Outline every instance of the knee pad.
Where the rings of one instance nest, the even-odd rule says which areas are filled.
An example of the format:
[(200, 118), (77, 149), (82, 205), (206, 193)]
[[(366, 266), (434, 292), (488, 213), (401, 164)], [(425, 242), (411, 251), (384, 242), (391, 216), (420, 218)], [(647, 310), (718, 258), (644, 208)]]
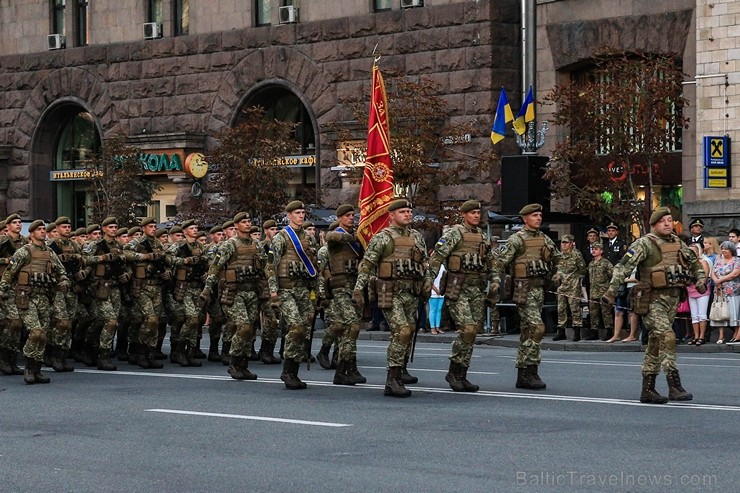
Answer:
[(22, 320), (18, 319), (9, 319), (7, 325), (7, 329), (11, 334), (20, 333), (23, 327), (23, 325)]
[(115, 333), (117, 325), (117, 321), (115, 320), (108, 320), (103, 327), (103, 331), (107, 333), (112, 335)]
[(248, 341), (254, 339), (254, 329), (253, 325), (249, 324), (245, 324), (237, 327), (236, 334), (241, 338)]
[(354, 324), (350, 326), (349, 332), (349, 336), (352, 341), (357, 340), (359, 336), (360, 329), (360, 325), (358, 324)]
[(474, 324), (467, 324), (462, 327), (461, 339), (466, 343), (471, 345), (475, 342), (478, 325)]
[(544, 336), (545, 332), (545, 328), (544, 324), (539, 324), (534, 327), (534, 329), (532, 338), (536, 343), (540, 343)]
[(675, 334), (672, 330), (668, 330), (662, 337), (665, 349), (671, 351), (675, 351), (676, 345), (676, 338)]
[(146, 317), (145, 323), (148, 329), (153, 330), (157, 330), (159, 325), (159, 317), (155, 315), (150, 315)]
[(305, 339), (307, 331), (306, 332), (306, 327), (303, 325), (295, 325), (290, 328), (290, 332), (294, 333), (293, 334), (294, 340), (301, 341)]
[(29, 339), (32, 343), (39, 344), (45, 344), (46, 340), (46, 334), (45, 330), (41, 329), (34, 329), (29, 332)]
[(410, 325), (402, 325), (399, 329), (399, 335), (398, 333), (399, 342), (404, 345), (408, 345), (411, 341), (413, 333), (413, 327)]

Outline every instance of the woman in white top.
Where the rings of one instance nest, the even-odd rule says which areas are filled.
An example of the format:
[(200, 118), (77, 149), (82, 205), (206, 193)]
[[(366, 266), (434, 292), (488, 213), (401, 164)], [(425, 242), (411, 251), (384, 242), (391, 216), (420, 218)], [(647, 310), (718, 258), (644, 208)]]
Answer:
[(429, 300), (429, 324), (432, 334), (442, 334), (445, 332), (440, 329), (441, 317), (444, 300), (444, 296), (440, 292), (440, 283), (443, 275), (446, 271), (444, 264), (442, 264), (438, 274), (434, 281), (431, 296)]

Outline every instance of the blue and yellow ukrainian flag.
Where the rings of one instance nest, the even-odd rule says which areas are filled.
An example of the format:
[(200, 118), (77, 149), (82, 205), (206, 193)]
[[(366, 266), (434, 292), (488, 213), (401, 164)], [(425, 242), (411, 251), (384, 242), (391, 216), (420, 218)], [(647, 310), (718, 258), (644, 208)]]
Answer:
[(533, 92), (532, 86), (530, 84), (529, 90), (513, 124), (514, 131), (519, 135), (523, 135), (526, 131), (526, 123), (530, 122), (535, 120), (535, 112)]
[(494, 145), (503, 139), (504, 139), (506, 131), (506, 123), (513, 121), (513, 114), (504, 89), (502, 86), (494, 121), (491, 132), (491, 139)]

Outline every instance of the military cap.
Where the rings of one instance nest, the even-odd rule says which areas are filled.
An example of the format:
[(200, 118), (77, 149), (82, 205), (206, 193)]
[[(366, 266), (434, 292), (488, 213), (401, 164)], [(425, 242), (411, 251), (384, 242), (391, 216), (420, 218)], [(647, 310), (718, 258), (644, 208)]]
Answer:
[(45, 226), (45, 222), (42, 220), (39, 219), (32, 221), (28, 228), (28, 233), (32, 232), (38, 228), (38, 227)]
[(229, 220), (225, 222), (224, 222), (222, 226), (221, 226), (223, 230), (230, 228), (235, 226), (234, 222), (230, 220)]
[(659, 207), (654, 211), (650, 217), (649, 222), (650, 226), (654, 225), (661, 220), (664, 216), (672, 214), (670, 209), (667, 207)]
[(339, 228), (339, 222), (337, 221), (335, 221), (331, 223), (328, 228), (329, 231), (334, 231), (338, 226)]
[(536, 203), (532, 203), (532, 204), (525, 205), (519, 212), (520, 217), (521, 216), (525, 216), (536, 212), (540, 212), (543, 210), (543, 206), (540, 204)]
[(593, 228), (592, 228), (587, 231), (587, 234), (593, 233), (597, 235), (598, 236), (600, 236), (600, 233), (597, 229)]
[(22, 220), (21, 216), (19, 214), (15, 213), (11, 214), (5, 219), (5, 221), (6, 225), (15, 220)]
[(404, 198), (399, 198), (391, 201), (388, 207), (388, 212), (393, 211), (404, 208), (413, 208), (412, 203), (408, 200)]
[(126, 228), (119, 228), (116, 233), (116, 237), (122, 236), (124, 235), (128, 235), (128, 229)]
[(183, 222), (180, 226), (183, 230), (187, 229), (187, 228), (198, 224), (197, 223), (196, 221), (191, 219), (192, 220), (187, 220)]
[(128, 233), (130, 237), (131, 236), (135, 235), (137, 233), (141, 232), (141, 228), (137, 226), (135, 226), (130, 228), (129, 229)]
[(182, 228), (179, 226), (175, 225), (169, 229), (169, 234), (172, 235), (170, 234), (182, 233)]
[(87, 231), (85, 227), (81, 227), (74, 231), (73, 235), (75, 236), (79, 236), (87, 234)]
[(460, 212), (466, 213), (474, 210), (478, 210), (481, 209), (481, 203), (478, 201), (472, 200), (468, 200), (462, 204), (460, 208)]
[(156, 237), (154, 238), (158, 238), (168, 233), (168, 230), (165, 228), (158, 228), (155, 232), (154, 236)]
[(259, 227), (257, 226), (251, 226), (249, 232), (250, 234), (254, 233), (258, 233), (261, 231)]
[(303, 224), (303, 228), (305, 229), (311, 227), (315, 227), (315, 225), (313, 222), (309, 221), (305, 221)]
[(566, 234), (562, 236), (561, 241), (566, 242), (574, 242), (575, 240), (574, 236), (571, 234)]
[(66, 224), (70, 224), (71, 226), (71, 221), (69, 217), (65, 216), (59, 216), (54, 222), (57, 226)]
[(209, 231), (209, 234), (218, 234), (216, 233), (222, 232), (222, 227), (217, 225), (217, 226), (212, 227)]
[(86, 228), (85, 233), (89, 235), (95, 231), (99, 231), (101, 229), (99, 224), (93, 224), (91, 225), (90, 225)]
[(693, 227), (695, 225), (700, 225), (703, 229), (704, 225), (703, 221), (699, 218), (695, 218), (691, 220), (689, 224), (689, 228)]
[(340, 217), (350, 212), (355, 212), (355, 207), (349, 204), (341, 204), (336, 210), (336, 217)]
[(6, 226), (6, 221), (4, 220), (0, 220), (0, 230), (4, 229)]
[(57, 226), (56, 223), (52, 222), (46, 225), (46, 228), (47, 232), (50, 232), (55, 230)]
[(150, 224), (156, 224), (156, 222), (155, 218), (151, 217), (146, 217), (141, 219), (139, 226), (142, 227), (146, 226)]
[(613, 222), (608, 225), (607, 225), (605, 229), (612, 229), (619, 230), (619, 227), (615, 224)]
[(208, 234), (205, 231), (201, 230), (200, 230), (195, 238), (204, 237)]
[(251, 218), (249, 213), (245, 212), (239, 212), (234, 216), (233, 221), (235, 224), (243, 220)]
[(603, 244), (599, 241), (596, 242), (590, 245), (590, 248), (596, 248), (604, 250), (603, 249)]
[(268, 229), (273, 227), (277, 227), (277, 225), (276, 221), (272, 220), (267, 220), (262, 224), (263, 229)]
[(110, 217), (105, 218), (101, 224), (103, 227), (115, 224), (117, 224), (117, 218), (113, 216), (108, 216)]
[(288, 203), (285, 208), (285, 212), (293, 212), (293, 211), (306, 208), (303, 202), (298, 200), (295, 200)]

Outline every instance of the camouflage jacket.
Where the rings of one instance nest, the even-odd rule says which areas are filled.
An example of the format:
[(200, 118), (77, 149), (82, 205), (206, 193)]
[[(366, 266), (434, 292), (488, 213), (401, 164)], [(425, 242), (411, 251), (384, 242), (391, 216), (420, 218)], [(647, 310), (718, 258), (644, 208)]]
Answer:
[(574, 248), (567, 252), (561, 252), (559, 260), (557, 264), (556, 274), (560, 277), (560, 290), (564, 291), (580, 293), (580, 281), (587, 272), (586, 264), (581, 252)]
[[(287, 234), (282, 229), (272, 240), (270, 244), (269, 262), (271, 266), (268, 273), (269, 277), (268, 279), (270, 292), (273, 293), (278, 292), (278, 280), (276, 275), (278, 268), (281, 259), (288, 249), (293, 247)], [(305, 252), (315, 258), (318, 247), (315, 237), (309, 235), (302, 229), (295, 231), (299, 239), (304, 240), (308, 238), (312, 252)], [(313, 266), (317, 268), (317, 278), (319, 274), (317, 266)], [(286, 226), (287, 229), (292, 226)], [(315, 278), (314, 283), (318, 280)]]
[(393, 242), (390, 232), (391, 229), (403, 236), (409, 236), (413, 237), (416, 247), (422, 254), (423, 259), (426, 260), (427, 256), (427, 251), (425, 241), (421, 233), (409, 227), (400, 227), (391, 225), (377, 233), (371, 240), (367, 247), (362, 261), (359, 268), (359, 272), (355, 287), (356, 290), (361, 290), (366, 287), (371, 276), (377, 275), (377, 268), (379, 263), (385, 256), (386, 250), (393, 250), (390, 248), (385, 248)]
[(588, 270), (590, 281), (589, 299), (598, 300), (606, 292), (613, 274), (613, 266), (610, 261), (603, 257), (598, 260), (595, 259), (590, 262), (588, 266)]
[(440, 269), (440, 265), (446, 261), (450, 254), (459, 248), (458, 245), (462, 244), (464, 234), (469, 233), (479, 234), (487, 247), (487, 253), (484, 261), (485, 265), (485, 270), (490, 278), (494, 257), (494, 252), (489, 242), (485, 237), (481, 229), (477, 227), (470, 228), (463, 223), (455, 225), (449, 228), (438, 241), (435, 245), (433, 254), (430, 259), (426, 274), (426, 277), (432, 281), (436, 278)]
[(544, 239), (545, 246), (549, 248), (552, 252), (551, 273), (559, 262), (560, 254), (556, 248), (553, 241), (546, 235), (539, 230), (532, 230), (525, 227), (513, 234), (494, 256), (492, 277), (492, 281), (499, 283), (504, 278), (506, 267), (514, 261), (518, 257), (524, 255), (525, 249), (524, 239), (533, 238), (542, 235)]
[(267, 265), (268, 257), (260, 246), (259, 242), (255, 242), (248, 236), (242, 239), (238, 234), (224, 241), (218, 245), (218, 250), (214, 259), (210, 264), (207, 276), (205, 282), (205, 287), (213, 291), (217, 285), (220, 271), (224, 270), (240, 244), (247, 245), (257, 245), (257, 254), (263, 266)]
[(30, 243), (20, 248), (14, 253), (8, 266), (4, 272), (0, 281), (0, 291), (7, 292), (16, 279), (20, 270), (31, 262), (32, 251), (36, 250), (45, 251), (49, 251), (49, 255), (53, 272), (53, 280), (56, 285), (65, 285), (69, 288), (69, 280), (66, 274), (66, 270), (55, 253), (45, 244), (37, 245)]

